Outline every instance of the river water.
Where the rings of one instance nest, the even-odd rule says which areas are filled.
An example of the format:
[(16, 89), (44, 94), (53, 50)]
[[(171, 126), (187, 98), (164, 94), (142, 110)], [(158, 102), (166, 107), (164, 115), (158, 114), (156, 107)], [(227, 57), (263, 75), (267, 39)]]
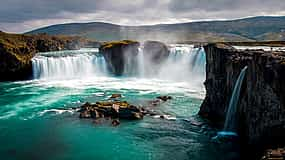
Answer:
[[(217, 130), (208, 126), (206, 122), (197, 116), (201, 104), (205, 95), (203, 83), (205, 79), (205, 54), (203, 50), (196, 49), (189, 45), (172, 45), (170, 55), (167, 61), (153, 74), (151, 66), (145, 64), (143, 56), (139, 54), (135, 75), (126, 73), (122, 76), (118, 77), (110, 75), (107, 71), (103, 57), (97, 54), (98, 50), (94, 49), (83, 49), (79, 51), (71, 51), (40, 53), (33, 59), (34, 78), (28, 81), (6, 82), (0, 82), (0, 151), (1, 159), (11, 160), (15, 159), (30, 160), (36, 159), (53, 160), (73, 159), (120, 160), (132, 159), (139, 160), (182, 160), (191, 159), (196, 160), (219, 159), (234, 159), (239, 154), (226, 145), (213, 142), (210, 138), (215, 135)], [(123, 95), (123, 99), (135, 105), (145, 105), (159, 95), (171, 95), (173, 99), (154, 108), (160, 113), (171, 115), (174, 119), (169, 120), (146, 116), (143, 120), (131, 121), (122, 121), (118, 127), (112, 127), (110, 120), (103, 120), (99, 123), (88, 119), (79, 119), (79, 113), (74, 109), (86, 102), (95, 102), (101, 100), (106, 100), (115, 92)]]

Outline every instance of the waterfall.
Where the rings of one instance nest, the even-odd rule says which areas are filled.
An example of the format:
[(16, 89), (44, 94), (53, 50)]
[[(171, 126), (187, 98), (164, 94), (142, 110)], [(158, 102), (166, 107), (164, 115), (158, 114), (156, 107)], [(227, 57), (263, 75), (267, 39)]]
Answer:
[[(146, 58), (141, 48), (139, 48), (139, 52), (135, 59), (133, 58), (125, 57), (125, 62), (123, 76), (145, 78), (154, 78), (181, 81), (193, 82), (197, 81), (202, 85), (201, 81), (204, 81), (205, 75), (205, 53), (203, 49), (194, 48), (194, 45), (184, 45), (179, 44), (175, 45), (170, 45), (170, 54), (165, 61), (158, 65), (151, 64), (149, 59)], [(64, 51), (52, 52), (38, 53), (32, 60), (34, 79), (64, 79), (81, 78), (101, 76), (109, 76), (107, 68), (106, 62), (103, 56), (99, 54), (98, 49), (83, 49), (75, 51)]]
[(236, 132), (236, 118), (237, 106), (240, 94), (240, 92), (242, 84), (247, 68), (247, 66), (245, 66), (241, 71), (237, 80), (235, 84), (234, 90), (233, 90), (229, 105), (228, 109), (224, 126), (224, 131)]
[(40, 53), (32, 59), (33, 71), (33, 77), (36, 79), (63, 79), (80, 78), (84, 78), (92, 76), (100, 75), (106, 73), (106, 66), (104, 58), (102, 56), (96, 55), (94, 50), (90, 50), (84, 49), (85, 50), (73, 51), (66, 51), (52, 52)]
[(212, 138), (212, 140), (217, 141), (225, 139), (232, 140), (237, 137), (238, 137), (236, 129), (237, 122), (236, 120), (237, 116), (236, 114), (237, 110), (237, 106), (240, 94), (240, 92), (243, 80), (246, 73), (247, 67), (246, 65), (241, 71), (237, 80), (234, 87), (227, 112), (226, 118), (224, 126), (223, 131), (218, 132), (216, 136)]
[(195, 82), (195, 81), (199, 82), (204, 81), (205, 75), (206, 58), (205, 54), (204, 49), (200, 49), (196, 48), (195, 49), (193, 45), (175, 45), (170, 47), (170, 53), (169, 57), (165, 63), (162, 66), (158, 74), (159, 77), (164, 78), (172, 79), (178, 81), (180, 80), (185, 81), (190, 81)]

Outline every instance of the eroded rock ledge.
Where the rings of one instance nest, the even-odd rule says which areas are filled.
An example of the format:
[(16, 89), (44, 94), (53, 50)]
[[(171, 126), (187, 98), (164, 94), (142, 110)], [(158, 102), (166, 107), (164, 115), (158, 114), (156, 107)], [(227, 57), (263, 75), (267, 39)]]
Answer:
[(55, 51), (64, 50), (72, 50), (81, 48), (82, 47), (97, 46), (100, 44), (97, 42), (88, 40), (77, 37), (57, 36), (49, 36), (45, 34), (33, 35), (10, 34), (6, 33), (0, 31), (0, 81), (7, 80), (19, 80), (28, 79), (32, 74), (32, 67), (31, 60), (36, 53), (39, 52)]
[(285, 52), (277, 51), (249, 50), (236, 50), (228, 44), (222, 43), (216, 44), (209, 44), (205, 46), (206, 56), (207, 61), (205, 86), (207, 91), (205, 99), (200, 109), (199, 115), (217, 121), (223, 121), (225, 117), (228, 106), (235, 83), (242, 68), (247, 65), (248, 69), (243, 84), (238, 104), (238, 111), (237, 115), (238, 119), (238, 127), (239, 133), (244, 143), (254, 146), (259, 149), (262, 149), (269, 146), (285, 145), (285, 81)]
[(119, 76), (123, 74), (125, 66), (128, 63), (133, 64), (136, 59), (135, 57), (136, 57), (139, 52), (139, 42), (135, 41), (128, 40), (124, 40), (122, 41), (118, 41), (108, 42), (104, 43), (100, 46), (99, 51), (104, 57), (106, 59), (108, 70), (115, 75), (117, 75)]

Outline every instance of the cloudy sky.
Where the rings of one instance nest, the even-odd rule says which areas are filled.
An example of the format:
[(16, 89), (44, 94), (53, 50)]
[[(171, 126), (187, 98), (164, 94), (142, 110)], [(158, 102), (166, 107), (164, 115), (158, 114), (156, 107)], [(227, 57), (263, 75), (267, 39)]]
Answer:
[(8, 32), (25, 32), (40, 27), (47, 26), (52, 24), (76, 22), (87, 22), (98, 21), (109, 22), (124, 25), (134, 25), (183, 22), (218, 19), (232, 19), (252, 16), (267, 15), (271, 15), (276, 16), (281, 15), (285, 15), (285, 0), (0, 0), (0, 30)]

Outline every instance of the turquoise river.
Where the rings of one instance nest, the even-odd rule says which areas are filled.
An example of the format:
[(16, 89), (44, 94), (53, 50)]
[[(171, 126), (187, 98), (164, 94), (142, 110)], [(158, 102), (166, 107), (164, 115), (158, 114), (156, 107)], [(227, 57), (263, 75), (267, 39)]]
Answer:
[[(211, 127), (197, 115), (201, 104), (205, 95), (205, 91), (203, 83), (205, 79), (205, 52), (190, 45), (172, 45), (169, 60), (163, 64), (155, 75), (150, 73), (152, 66), (146, 65), (142, 55), (138, 55), (138, 63), (136, 67), (128, 66), (125, 76), (117, 77), (109, 75), (106, 70), (104, 59), (98, 55), (96, 49), (84, 49), (77, 51), (71, 51), (40, 53), (33, 59), (34, 78), (26, 81), (6, 82), (0, 82), (0, 155), (2, 160), (76, 160), (83, 159), (106, 160), (183, 160), (234, 159), (238, 157), (236, 149), (225, 144), (217, 143), (210, 140), (218, 130)], [(96, 123), (89, 119), (79, 119), (79, 114), (76, 109), (86, 102), (95, 102), (101, 100), (107, 100), (113, 92), (123, 94), (123, 99), (136, 105), (145, 105), (159, 95), (171, 95), (173, 99), (154, 108), (162, 114), (171, 115), (172, 119), (162, 119), (145, 115), (144, 120), (130, 121), (122, 121), (119, 126), (113, 127), (109, 120), (102, 120), (100, 124)], [(137, 71), (129, 71), (135, 67)]]

